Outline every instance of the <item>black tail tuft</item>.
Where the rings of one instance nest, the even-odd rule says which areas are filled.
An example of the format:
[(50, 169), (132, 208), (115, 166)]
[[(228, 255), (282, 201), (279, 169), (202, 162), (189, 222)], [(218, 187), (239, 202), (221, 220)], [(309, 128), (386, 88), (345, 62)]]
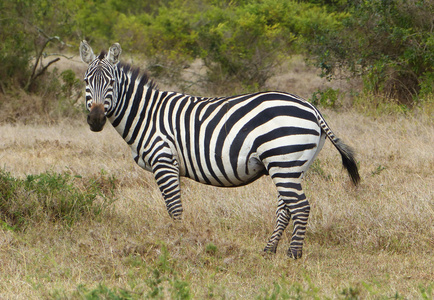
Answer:
[(354, 157), (354, 152), (351, 147), (350, 147), (343, 143), (340, 139), (336, 138), (333, 144), (334, 144), (340, 153), (342, 157), (342, 162), (345, 168), (346, 168), (353, 183), (356, 185), (360, 182), (360, 176), (358, 170), (357, 164)]

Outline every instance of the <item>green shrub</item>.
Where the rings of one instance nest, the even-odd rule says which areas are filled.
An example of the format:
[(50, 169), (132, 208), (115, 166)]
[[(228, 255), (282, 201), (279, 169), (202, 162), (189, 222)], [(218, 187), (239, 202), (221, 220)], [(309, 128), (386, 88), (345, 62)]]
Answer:
[(262, 1), (250, 1), (244, 5), (222, 8), (214, 6), (201, 14), (198, 22), (200, 54), (209, 70), (209, 80), (221, 84), (226, 84), (234, 81), (243, 85), (249, 90), (255, 90), (262, 89), (267, 79), (271, 77), (284, 58), (291, 54), (300, 52), (304, 41), (310, 38), (315, 32), (338, 26), (341, 16), (337, 14), (328, 14), (324, 8), (304, 3), (292, 1), (266, 0)]
[(66, 69), (68, 70), (63, 71), (60, 75), (63, 81), (63, 84), (61, 88), (63, 95), (68, 98), (71, 98), (75, 91), (75, 90), (83, 88), (83, 85), (81, 80), (77, 78), (75, 73), (70, 69)]
[(46, 221), (61, 222), (67, 225), (71, 225), (82, 217), (96, 217), (106, 210), (115, 201), (114, 194), (115, 182), (114, 178), (108, 178), (103, 174), (97, 177), (86, 180), (79, 176), (73, 176), (69, 173), (58, 174), (50, 172), (43, 173), (38, 175), (29, 175), (24, 179), (18, 179), (13, 177), (6, 171), (0, 169), (0, 212), (1, 220), (11, 228), (24, 229), (26, 226), (35, 222)]
[[(91, 290), (88, 289), (83, 285), (78, 286), (74, 294), (74, 298), (81, 299), (93, 300), (106, 299), (114, 300), (133, 299), (140, 299), (140, 295), (135, 294), (130, 292), (126, 290), (114, 288), (110, 288), (105, 285), (101, 283), (95, 288)], [(52, 298), (55, 299), (68, 298), (65, 293), (55, 292), (52, 294)]]
[(348, 10), (350, 14), (343, 22), (344, 27), (337, 30), (330, 30), (321, 35), (317, 35), (310, 49), (315, 58), (316, 64), (323, 69), (323, 75), (331, 79), (337, 70), (345, 69), (349, 71), (351, 76), (363, 76), (365, 89), (369, 92), (383, 95), (387, 98), (397, 99), (401, 104), (413, 105), (415, 100), (432, 93), (434, 65), (434, 37), (432, 31), (432, 12), (434, 7), (431, 1), (384, 1), (377, 0), (373, 1), (357, 1), (349, 5)]
[(312, 97), (310, 100), (314, 105), (319, 106), (333, 108), (335, 108), (339, 105), (338, 101), (342, 93), (339, 89), (327, 88), (326, 89), (321, 91), (319, 90), (313, 93)]

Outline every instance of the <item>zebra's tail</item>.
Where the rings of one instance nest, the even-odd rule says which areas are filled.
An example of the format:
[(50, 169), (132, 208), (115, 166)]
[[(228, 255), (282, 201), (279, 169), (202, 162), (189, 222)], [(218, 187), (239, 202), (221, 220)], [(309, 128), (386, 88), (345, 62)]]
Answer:
[(337, 149), (341, 155), (342, 159), (343, 166), (346, 168), (353, 183), (356, 185), (360, 182), (360, 175), (359, 175), (357, 163), (354, 156), (354, 150), (349, 146), (345, 144), (338, 138), (334, 134), (329, 127), (319, 112), (318, 117), (319, 125), (333, 144)]
[(358, 171), (358, 167), (354, 157), (354, 153), (353, 149), (342, 142), (339, 138), (335, 138), (334, 140), (331, 139), (332, 142), (338, 150), (342, 157), (342, 162), (344, 167), (346, 168), (353, 183), (356, 185), (360, 182), (360, 176)]

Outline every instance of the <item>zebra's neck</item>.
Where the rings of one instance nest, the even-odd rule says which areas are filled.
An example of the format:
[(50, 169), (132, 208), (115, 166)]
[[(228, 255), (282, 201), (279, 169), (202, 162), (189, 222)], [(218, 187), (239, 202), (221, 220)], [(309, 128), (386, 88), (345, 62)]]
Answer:
[(114, 127), (127, 143), (132, 146), (138, 143), (142, 143), (138, 139), (149, 131), (155, 124), (152, 123), (156, 109), (155, 108), (161, 104), (168, 92), (160, 91), (156, 88), (154, 83), (150, 80), (146, 74), (142, 73), (137, 69), (133, 68), (129, 65), (119, 65), (116, 70), (116, 92), (114, 95), (112, 109), (107, 113), (107, 117)]

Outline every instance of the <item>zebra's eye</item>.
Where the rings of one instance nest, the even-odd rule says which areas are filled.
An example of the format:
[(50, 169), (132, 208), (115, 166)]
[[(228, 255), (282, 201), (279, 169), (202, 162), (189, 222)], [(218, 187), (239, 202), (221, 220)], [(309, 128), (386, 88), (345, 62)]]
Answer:
[(84, 81), (87, 86), (88, 84), (88, 79), (86, 78), (85, 77)]
[(114, 84), (114, 79), (111, 79), (110, 82), (110, 86), (113, 86)]

